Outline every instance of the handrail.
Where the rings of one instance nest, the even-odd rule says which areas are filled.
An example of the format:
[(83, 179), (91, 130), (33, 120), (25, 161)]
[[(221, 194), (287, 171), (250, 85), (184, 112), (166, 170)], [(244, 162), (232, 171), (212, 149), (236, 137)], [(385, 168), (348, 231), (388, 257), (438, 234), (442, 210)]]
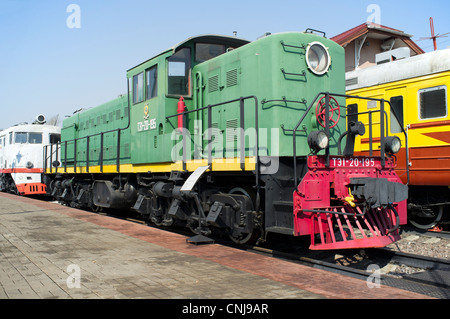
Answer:
[[(128, 121), (126, 126), (122, 128), (116, 129), (111, 130), (81, 137), (66, 141), (64, 141), (65, 148), (64, 165), (64, 172), (67, 172), (67, 148), (68, 142), (73, 142), (74, 146), (74, 171), (76, 171), (77, 157), (77, 142), (80, 140), (87, 139), (86, 162), (86, 167), (88, 173), (89, 171), (89, 142), (90, 138), (100, 135), (101, 137), (100, 153), (99, 157), (101, 172), (103, 172), (103, 135), (109, 133), (118, 132), (117, 146), (116, 163), (116, 169), (119, 174), (120, 172), (120, 132), (129, 128), (131, 123), (130, 93), (128, 94), (130, 91), (129, 82), (127, 79), (127, 101)], [(43, 154), (44, 152), (44, 172), (47, 168), (47, 160), (50, 159), (50, 167), (52, 167), (52, 154), (49, 156), (47, 156), (47, 147), (53, 145), (59, 145), (60, 149), (62, 146), (62, 142), (55, 143), (57, 144), (44, 145)], [(75, 122), (74, 124), (67, 127), (75, 126)], [(57, 173), (58, 169), (59, 168), (55, 167)], [(52, 168), (50, 168), (50, 169), (52, 173)]]
[[(104, 163), (103, 159), (104, 147), (104, 134), (113, 133), (118, 132), (117, 143), (116, 162), (117, 172), (120, 172), (120, 134), (123, 128), (116, 129), (107, 131), (81, 137), (70, 140), (64, 141), (64, 170), (66, 174), (68, 163), (67, 154), (68, 144), (71, 143), (73, 144), (73, 148), (74, 154), (73, 163), (74, 171), (76, 171), (77, 163), (79, 159), (77, 155), (77, 145), (80, 140), (86, 139), (86, 172), (89, 173), (89, 158), (90, 138), (100, 135), (100, 149), (99, 160), (100, 172), (103, 172), (103, 167)], [(48, 168), (47, 163), (50, 158), (50, 167), (52, 167), (53, 159), (53, 153), (47, 156), (48, 150), (48, 146), (52, 150), (53, 145), (55, 145), (61, 149), (63, 149), (62, 145), (63, 143), (59, 142), (57, 144), (44, 145), (44, 171)], [(58, 168), (56, 166), (56, 173)], [(50, 168), (51, 172), (52, 174), (52, 168)], [(58, 161), (58, 158), (54, 159)]]
[[(49, 158), (50, 160), (50, 173), (54, 172), (53, 171), (52, 166), (53, 154), (57, 154), (56, 155), (55, 161), (58, 161), (58, 151), (60, 146), (60, 142), (57, 142), (59, 143), (46, 145), (44, 145), (43, 160), (43, 171), (46, 172), (47, 166), (47, 162)], [(48, 150), (47, 152), (47, 147), (50, 147), (50, 156), (47, 156)], [(54, 144), (57, 147), (56, 148), (54, 151), (53, 149)]]
[[(255, 152), (256, 156), (256, 166), (257, 184), (259, 184), (259, 152), (258, 147), (259, 143), (258, 124), (258, 101), (256, 96), (248, 96), (212, 105), (207, 106), (166, 117), (167, 119), (181, 115), (183, 116), (183, 128), (185, 125), (185, 115), (191, 113), (208, 109), (208, 141), (209, 145), (208, 154), (208, 162), (212, 163), (212, 147), (211, 126), (211, 108), (240, 101), (240, 125), (242, 129), (244, 126), (244, 101), (248, 99), (255, 99), (255, 117), (256, 139)], [(69, 143), (73, 143), (74, 156), (73, 163), (74, 170), (76, 170), (78, 158), (77, 153), (77, 145), (79, 141), (86, 139), (86, 172), (89, 172), (89, 154), (90, 138), (97, 136), (101, 136), (100, 141), (100, 152), (99, 156), (100, 172), (103, 172), (103, 167), (104, 161), (103, 154), (104, 142), (103, 144), (105, 134), (117, 132), (117, 152), (116, 161), (117, 172), (120, 172), (120, 132), (130, 126), (130, 109), (128, 106), (128, 124), (126, 128), (120, 128), (81, 137), (70, 140), (64, 141), (64, 172), (67, 172), (67, 152)], [(50, 166), (52, 165), (53, 159), (53, 152), (48, 157), (48, 146), (53, 147), (53, 145), (44, 145), (44, 171), (48, 168), (47, 163), (50, 158)], [(245, 169), (245, 147), (241, 144), (245, 143), (245, 136), (241, 136), (240, 146), (241, 145), (240, 155), (241, 159), (241, 169)], [(183, 139), (183, 169), (186, 170), (186, 138), (184, 134)], [(58, 147), (62, 149), (62, 143), (57, 143)], [(59, 170), (56, 166), (56, 172)]]
[[(208, 165), (212, 164), (212, 108), (236, 102), (240, 102), (240, 126), (241, 132), (243, 132), (244, 126), (244, 114), (245, 100), (252, 99), (255, 101), (255, 129), (256, 133), (255, 140), (255, 149), (254, 153), (256, 158), (255, 165), (256, 183), (255, 187), (259, 190), (259, 173), (260, 169), (259, 164), (259, 135), (258, 128), (259, 130), (258, 117), (258, 100), (256, 96), (247, 96), (231, 100), (194, 109), (171, 115), (166, 117), (166, 120), (175, 117), (182, 116), (182, 129), (183, 143), (182, 147), (183, 155), (182, 160), (183, 170), (186, 170), (186, 131), (185, 133), (186, 125), (185, 116), (190, 113), (208, 110), (207, 120), (208, 144)], [(245, 138), (244, 134), (240, 134), (240, 166), (243, 171), (245, 168)]]
[(283, 69), (285, 68), (282, 68), (280, 69), (284, 76), (286, 77), (286, 75), (299, 76), (307, 77), (306, 76), (306, 72), (304, 70), (300, 73), (297, 73), (287, 72)]
[[(386, 115), (386, 122), (387, 120), (387, 114), (385, 110), (384, 104), (386, 101), (398, 122), (398, 117), (388, 100), (380, 99), (342, 94), (338, 94), (326, 92), (320, 92), (314, 98), (296, 125), (293, 130), (293, 143), (294, 183), (295, 191), (297, 191), (298, 181), (297, 170), (296, 139), (296, 133), (299, 127), (317, 100), (321, 95), (325, 95), (325, 131), (328, 137), (329, 135), (329, 106), (330, 96), (336, 97), (351, 98), (376, 101), (380, 103), (380, 110), (370, 111), (371, 112), (379, 112)], [(380, 116), (380, 155), (382, 168), (385, 164), (385, 116)], [(407, 183), (409, 185), (409, 168), (408, 163), (409, 161), (407, 153), (406, 157)], [(329, 146), (325, 149), (326, 163), (327, 168), (329, 165)], [(406, 145), (405, 146), (408, 150), (408, 140), (407, 135), (403, 127), (400, 128), (405, 136)], [(369, 123), (369, 138), (371, 145), (372, 138), (372, 134), (371, 123)], [(386, 126), (386, 138), (388, 135), (388, 131)], [(359, 114), (361, 113), (353, 113), (351, 115)], [(362, 114), (368, 112), (362, 112)], [(369, 146), (372, 148), (372, 145)]]

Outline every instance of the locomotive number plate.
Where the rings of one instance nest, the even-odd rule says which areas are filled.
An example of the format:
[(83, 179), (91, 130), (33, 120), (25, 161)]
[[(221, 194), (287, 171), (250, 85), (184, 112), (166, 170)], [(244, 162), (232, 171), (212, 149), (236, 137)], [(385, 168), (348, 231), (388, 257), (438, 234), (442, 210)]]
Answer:
[(337, 167), (375, 167), (376, 163), (375, 159), (370, 157), (330, 157), (330, 166)]

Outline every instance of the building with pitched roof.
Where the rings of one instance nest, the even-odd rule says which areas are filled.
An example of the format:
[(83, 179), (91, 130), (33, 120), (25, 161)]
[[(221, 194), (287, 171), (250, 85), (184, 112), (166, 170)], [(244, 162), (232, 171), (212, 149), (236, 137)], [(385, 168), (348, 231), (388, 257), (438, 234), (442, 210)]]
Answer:
[[(377, 24), (370, 22), (366, 22), (360, 25), (333, 37), (331, 39), (345, 48), (346, 60), (346, 71), (351, 71), (358, 68), (362, 68), (393, 60), (425, 53), (412, 39), (412, 35), (406, 33), (400, 30)], [(389, 52), (383, 55), (378, 55), (384, 52)]]

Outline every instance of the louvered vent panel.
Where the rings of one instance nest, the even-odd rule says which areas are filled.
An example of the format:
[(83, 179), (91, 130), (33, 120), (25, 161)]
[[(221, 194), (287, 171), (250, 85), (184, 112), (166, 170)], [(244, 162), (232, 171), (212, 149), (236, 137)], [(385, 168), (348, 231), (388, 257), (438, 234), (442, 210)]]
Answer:
[(238, 129), (238, 119), (230, 119), (232, 120), (227, 120), (226, 125), (226, 142), (233, 142), (237, 141), (238, 137), (237, 136), (238, 132), (237, 127)]
[(237, 69), (233, 69), (226, 72), (226, 86), (229, 87), (237, 85)]
[(124, 154), (125, 152), (124, 156), (126, 157), (129, 157), (130, 155), (130, 143), (129, 145), (128, 143), (124, 145)]
[(219, 83), (219, 79), (218, 75), (215, 75), (208, 78), (208, 91), (209, 93), (214, 92), (218, 90)]
[(358, 84), (358, 79), (359, 78), (356, 77), (352, 78), (346, 79), (346, 86), (354, 85)]

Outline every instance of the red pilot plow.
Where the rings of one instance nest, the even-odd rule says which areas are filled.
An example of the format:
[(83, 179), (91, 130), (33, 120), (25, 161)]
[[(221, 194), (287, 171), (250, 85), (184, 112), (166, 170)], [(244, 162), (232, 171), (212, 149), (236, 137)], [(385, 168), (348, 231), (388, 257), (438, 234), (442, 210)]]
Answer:
[(368, 166), (356, 169), (344, 165), (337, 167), (323, 165), (321, 158), (317, 157), (309, 161), (309, 170), (303, 178), (293, 195), (294, 201), (294, 235), (310, 235), (311, 241), (310, 249), (315, 250), (383, 247), (400, 239), (399, 232), (399, 226), (406, 223), (406, 208), (407, 186), (400, 183), (398, 176), (391, 171), (392, 163), (388, 162), (385, 167), (381, 166), (376, 158), (369, 159)]
[(346, 207), (332, 208), (332, 211), (321, 210), (313, 212), (311, 216), (311, 228), (318, 231), (311, 232), (311, 244), (310, 249), (316, 250), (329, 249), (343, 249), (360, 248), (383, 247), (400, 239), (398, 228), (400, 222), (398, 214), (394, 207), (390, 207), (373, 209), (362, 209), (358, 207), (353, 208), (347, 205)]

